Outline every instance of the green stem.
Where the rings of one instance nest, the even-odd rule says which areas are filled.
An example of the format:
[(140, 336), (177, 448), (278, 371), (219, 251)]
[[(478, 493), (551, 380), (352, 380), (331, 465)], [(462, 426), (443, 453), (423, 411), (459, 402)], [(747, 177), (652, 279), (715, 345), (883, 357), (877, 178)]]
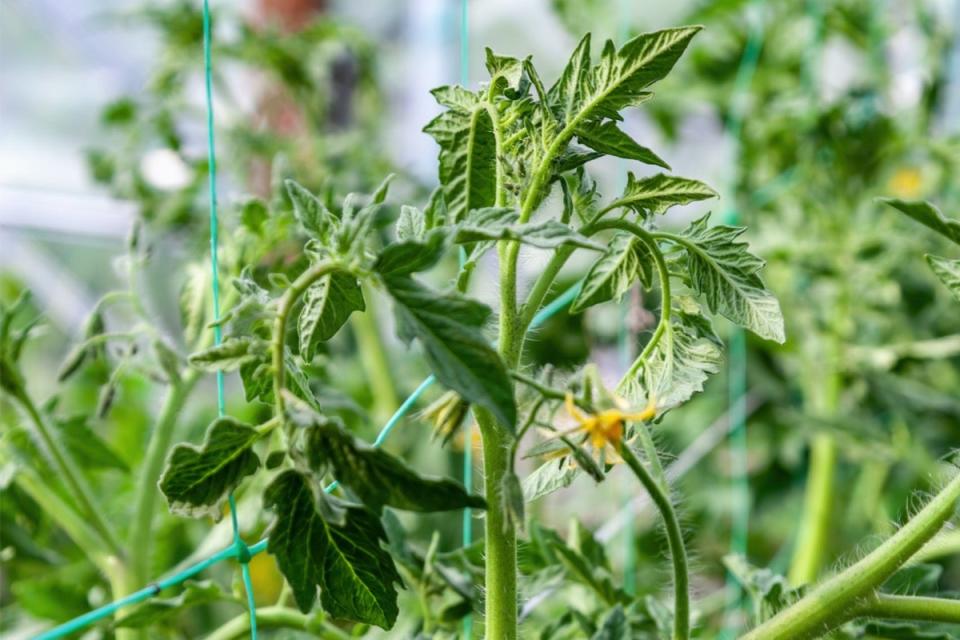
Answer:
[(275, 318), (271, 343), (273, 384), (275, 408), (275, 414), (282, 418), (284, 411), (284, 401), (282, 393), (285, 375), (284, 356), (286, 325), (293, 307), (301, 295), (314, 283), (339, 268), (335, 263), (323, 262), (312, 266), (301, 274), (290, 286), (286, 291), (280, 301), (279, 309)]
[(870, 601), (879, 587), (927, 543), (953, 515), (960, 500), (960, 473), (957, 473), (927, 505), (875, 550), (853, 565), (820, 585), (803, 598), (744, 636), (741, 640), (803, 640), (822, 636), (839, 625), (857, 616), (861, 605)]
[(359, 346), (359, 351), (366, 378), (369, 382), (373, 401), (374, 416), (380, 421), (385, 421), (399, 405), (395, 386), (391, 374), (392, 369), (376, 322), (375, 299), (368, 286), (363, 286), (367, 310), (363, 313), (354, 313), (351, 317), (351, 324)]
[(810, 460), (805, 492), (803, 514), (788, 578), (792, 585), (799, 586), (815, 581), (823, 564), (831, 527), (831, 517), (834, 489), (834, 471), (837, 456), (836, 443), (831, 434), (821, 433), (815, 436), (811, 445)]
[(158, 495), (157, 483), (162, 473), (167, 453), (170, 447), (178, 418), (186, 400), (199, 378), (198, 370), (190, 369), (185, 372), (180, 380), (170, 386), (160, 412), (158, 421), (150, 437), (142, 463), (138, 481), (133, 520), (130, 530), (128, 542), (129, 549), (137, 551), (131, 555), (131, 571), (138, 584), (143, 584), (150, 579), (152, 532), (156, 503)]
[(905, 596), (878, 594), (862, 605), (858, 612), (858, 616), (877, 618), (911, 620), (960, 624), (960, 600), (931, 597)]
[[(296, 610), (277, 606), (258, 609), (256, 613), (258, 630), (265, 629), (291, 629), (310, 632), (316, 636), (325, 640), (348, 640), (352, 637), (345, 632), (323, 621), (319, 621), (313, 616), (303, 614)], [(250, 633), (250, 621), (248, 613), (242, 613), (227, 622), (208, 636), (206, 640), (233, 640), (245, 637)]]
[(486, 635), (487, 640), (516, 640), (518, 607), (517, 590), (517, 554), (516, 531), (510, 519), (504, 517), (505, 512), (501, 484), (501, 480), (510, 470), (510, 436), (486, 410), (477, 409), (476, 417), (482, 433), (485, 485), (485, 495), (488, 505), (485, 521), (485, 581), (486, 601), (485, 605)]
[(628, 445), (621, 443), (618, 447), (618, 452), (637, 477), (648, 493), (661, 514), (664, 521), (674, 574), (675, 613), (674, 620), (673, 640), (688, 640), (690, 628), (689, 580), (687, 558), (680, 523), (666, 490), (661, 485), (641, 463)]
[[(832, 530), (832, 514), (835, 491), (835, 470), (837, 462), (837, 447), (835, 439), (831, 433), (820, 433), (815, 435), (811, 444), (810, 459), (804, 502), (804, 512), (788, 576), (791, 585), (798, 586), (813, 582), (817, 579), (824, 564)], [(816, 371), (812, 372), (805, 392), (809, 410), (815, 415), (830, 417), (836, 413), (839, 404), (840, 376), (836, 368), (839, 361), (839, 339), (835, 338), (830, 341), (830, 350), (827, 358), (817, 360), (814, 364)]]
[(35, 426), (36, 433), (42, 441), (66, 484), (88, 519), (90, 524), (97, 532), (106, 546), (112, 554), (121, 559), (125, 557), (123, 549), (106, 520), (100, 508), (96, 503), (90, 490), (68, 452), (64, 450), (53, 436), (51, 430), (25, 390), (20, 389), (15, 397), (29, 416)]

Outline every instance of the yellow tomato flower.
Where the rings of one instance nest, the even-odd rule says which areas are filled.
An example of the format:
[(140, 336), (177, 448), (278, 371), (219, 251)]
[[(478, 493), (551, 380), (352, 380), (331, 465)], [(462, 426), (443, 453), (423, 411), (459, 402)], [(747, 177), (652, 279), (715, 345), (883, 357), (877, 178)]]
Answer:
[[(580, 432), (585, 433), (588, 438), (593, 449), (599, 454), (603, 455), (608, 444), (612, 447), (614, 454), (618, 453), (623, 437), (625, 422), (638, 421), (648, 421), (656, 416), (656, 405), (655, 398), (651, 396), (646, 407), (638, 412), (627, 412), (620, 408), (607, 409), (595, 414), (585, 414), (578, 409), (574, 402), (572, 394), (567, 393), (565, 399), (565, 406), (568, 413), (579, 425), (574, 428), (557, 435), (564, 435)], [(613, 462), (620, 461), (617, 457)]]
[(914, 198), (919, 196), (923, 181), (921, 172), (915, 168), (907, 167), (898, 170), (889, 180), (889, 187), (891, 192), (896, 196), (902, 198)]

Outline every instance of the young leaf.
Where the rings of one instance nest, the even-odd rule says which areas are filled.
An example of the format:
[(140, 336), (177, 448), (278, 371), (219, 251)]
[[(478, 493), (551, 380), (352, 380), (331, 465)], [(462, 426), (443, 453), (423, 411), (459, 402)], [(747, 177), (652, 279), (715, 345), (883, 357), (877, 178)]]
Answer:
[(604, 250), (603, 245), (590, 240), (559, 221), (550, 219), (518, 224), (519, 213), (511, 208), (488, 207), (471, 211), (458, 227), (453, 240), (461, 244), (492, 240), (516, 240), (540, 248), (550, 249), (565, 245), (569, 245), (596, 250)]
[(489, 410), (503, 426), (513, 431), (516, 420), (516, 408), (511, 380), (502, 360), (480, 331), (492, 312), (486, 305), (455, 294), (440, 294), (424, 287), (408, 276), (386, 276), (382, 280), (393, 299), (400, 337), (408, 343), (414, 338), (419, 339), (424, 348), (426, 359), (440, 382), (461, 394), (464, 398)]
[(450, 479), (421, 476), (402, 462), (382, 449), (374, 447), (357, 439), (346, 431), (339, 420), (301, 409), (291, 411), (291, 420), (306, 431), (307, 454), (310, 465), (317, 470), (330, 466), (335, 477), (373, 511), (379, 512), (384, 505), (403, 510), (426, 512), (455, 510), (467, 507), (483, 509), (486, 504), (482, 497), (467, 494), (462, 485)]
[(414, 240), (421, 239), (426, 232), (427, 226), (426, 214), (415, 207), (407, 205), (401, 205), (400, 213), (396, 225), (396, 236), (399, 241)]
[(199, 447), (188, 444), (180, 444), (172, 450), (159, 483), (173, 513), (194, 517), (209, 515), (218, 520), (222, 515), (222, 505), (230, 491), (236, 487), (243, 478), (256, 472), (260, 465), (259, 457), (252, 450), (254, 444), (262, 436), (257, 430), (228, 417), (220, 417), (208, 427), (203, 445)]
[(608, 248), (591, 267), (584, 278), (581, 289), (570, 308), (570, 313), (579, 313), (591, 306), (611, 300), (619, 300), (621, 296), (633, 286), (638, 279), (649, 288), (652, 276), (652, 258), (646, 245), (632, 234), (618, 233), (612, 239)]
[(311, 285), (303, 295), (303, 305), (298, 321), (298, 328), (300, 353), (305, 361), (313, 360), (318, 344), (332, 338), (348, 319), (354, 311), (364, 311), (366, 307), (360, 285), (353, 275), (345, 272), (335, 271)]
[(451, 220), (459, 221), (471, 210), (493, 205), (495, 200), (496, 180), (496, 142), (493, 129), (494, 125), (486, 106), (473, 93), (461, 88), (442, 87), (433, 91), (435, 98), (449, 109), (438, 116), (425, 127), (424, 131), (432, 136), (440, 146), (439, 165), (439, 178)]
[(935, 206), (929, 202), (917, 201), (908, 201), (890, 198), (882, 198), (879, 200), (893, 207), (915, 220), (941, 234), (955, 243), (960, 245), (960, 220), (948, 218)]
[(298, 607), (305, 613), (312, 608), (319, 588), (322, 607), (331, 617), (376, 625), (386, 630), (392, 628), (398, 614), (397, 594), (393, 584), (403, 584), (390, 556), (380, 545), (388, 539), (379, 520), (365, 508), (340, 502), (330, 497), (343, 512), (343, 523), (337, 524), (322, 517), (317, 504), (317, 490), (306, 476), (297, 471), (286, 470), (269, 485), (264, 494), (264, 505), (277, 515), (269, 537), (268, 552), (275, 555), (279, 566), (291, 587)]
[(340, 222), (336, 218), (316, 196), (293, 180), (287, 180), (285, 184), (288, 195), (294, 207), (294, 215), (304, 232), (320, 241), (324, 245), (328, 245), (333, 232), (337, 228)]
[(261, 352), (265, 351), (262, 341), (244, 335), (243, 337), (230, 337), (220, 344), (193, 354), (189, 358), (190, 364), (204, 371), (232, 371), (247, 362), (256, 360)]
[(623, 207), (628, 208), (642, 216), (661, 214), (673, 206), (686, 204), (710, 198), (717, 197), (717, 193), (708, 186), (700, 181), (663, 174), (637, 179), (632, 173), (628, 173), (628, 181), (623, 194), (610, 205), (610, 209)]
[(708, 227), (709, 214), (690, 225), (683, 235), (686, 240), (688, 266), (692, 287), (704, 297), (711, 312), (718, 313), (763, 338), (782, 343), (785, 339), (783, 318), (778, 301), (765, 287), (758, 273), (764, 264), (763, 260), (748, 252), (746, 242), (736, 241), (745, 228), (722, 225)]
[(950, 260), (940, 257), (932, 255), (927, 255), (926, 259), (931, 269), (934, 273), (948, 289), (959, 302), (960, 300), (960, 260)]
[(588, 123), (577, 129), (576, 136), (581, 143), (600, 153), (630, 160), (636, 160), (643, 163), (662, 167), (669, 170), (670, 166), (652, 151), (636, 142), (627, 134), (619, 129), (615, 121), (606, 121), (600, 124)]

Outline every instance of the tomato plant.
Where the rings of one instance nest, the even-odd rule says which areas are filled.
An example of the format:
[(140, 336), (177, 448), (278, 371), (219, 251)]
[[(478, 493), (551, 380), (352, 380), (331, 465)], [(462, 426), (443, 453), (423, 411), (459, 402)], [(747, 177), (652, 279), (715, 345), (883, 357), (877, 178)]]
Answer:
[[(657, 439), (722, 366), (723, 346), (716, 320), (751, 332), (753, 349), (803, 371), (804, 399), (828, 397), (851, 372), (819, 349), (847, 349), (860, 309), (841, 271), (890, 280), (916, 245), (885, 241), (891, 226), (862, 231), (877, 206), (868, 199), (884, 172), (861, 162), (880, 154), (849, 120), (857, 95), (805, 121), (749, 128), (743, 164), (761, 174), (793, 164), (803, 188), (785, 193), (771, 208), (789, 231), (786, 243), (760, 236), (763, 249), (754, 253), (744, 239), (745, 229), (703, 215), (679, 230), (665, 223), (669, 209), (717, 197), (703, 181), (673, 175), (664, 159), (626, 133), (624, 113), (656, 104), (651, 88), (670, 73), (701, 28), (681, 27), (640, 34), (619, 46), (607, 40), (594, 58), (589, 34), (581, 39), (555, 82), (546, 84), (531, 60), (485, 53), (489, 79), (477, 89), (443, 85), (432, 92), (442, 110), (423, 130), (437, 141), (439, 187), (416, 207), (391, 196), (392, 175), (367, 194), (340, 194), (339, 172), (299, 179), (298, 166), (279, 168), (270, 193), (241, 202), (227, 218), (218, 257), (221, 275), (229, 282), (219, 319), (210, 315), (210, 275), (205, 259), (189, 264), (180, 303), (182, 335), (175, 339), (137, 286), (156, 234), (196, 222), (196, 215), (156, 216), (167, 202), (195, 202), (196, 184), (175, 197), (142, 191), (144, 223), (132, 232), (123, 261), (129, 286), (102, 297), (64, 360), (51, 401), (27, 374), (23, 356), (38, 332), (28, 295), (1, 309), (0, 368), (5, 402), (18, 410), (1, 442), (5, 481), (22, 512), (17, 537), (66, 535), (80, 553), (78, 582), (108, 587), (114, 598), (129, 594), (168, 568), (158, 562), (190, 551), (188, 518), (218, 521), (193, 559), (227, 544), (226, 516), (236, 517), (253, 547), (238, 543), (231, 551), (241, 563), (274, 561), (283, 583), (255, 613), (260, 629), (290, 629), (321, 637), (456, 637), (471, 616), (486, 638), (713, 638), (715, 605), (697, 597), (698, 572)], [(756, 606), (745, 638), (910, 637), (951, 633), (960, 619), (957, 602), (944, 594), (904, 595), (891, 586), (918, 580), (920, 561), (953, 544), (944, 532), (960, 498), (960, 479), (946, 457), (937, 492), (875, 549), (820, 581), (829, 518), (807, 513), (797, 524), (813, 531), (796, 553), (818, 555), (786, 578), (731, 556), (726, 566), (744, 585)], [(663, 526), (670, 570), (669, 588), (635, 591), (623, 581), (606, 545), (578, 520), (564, 537), (530, 512), (530, 504), (586, 475), (598, 484), (617, 472), (632, 475), (637, 491), (649, 495)], [(565, 268), (583, 273), (569, 308), (573, 316), (615, 302), (637, 288), (655, 306), (654, 323), (619, 380), (610, 384), (595, 362), (562, 369), (535, 364), (528, 339), (537, 319), (553, 299)], [(422, 412), (441, 442), (415, 438), (417, 452), (388, 451), (360, 436), (383, 417), (377, 402), (359, 402), (346, 391), (353, 376), (369, 376), (372, 395), (395, 384), (376, 323), (395, 329), (404, 363), (421, 358), (445, 392)], [(242, 637), (251, 625), (245, 612), (228, 619), (220, 612), (243, 602), (215, 581), (188, 582), (173, 596), (119, 609), (101, 632), (127, 638), (211, 633), (210, 638)], [(166, 393), (140, 457), (115, 450), (89, 427), (131, 401), (128, 378), (149, 378)], [(177, 431), (178, 420), (207, 373), (225, 373), (242, 398), (201, 430)], [(480, 494), (418, 463), (461, 437), (469, 448), (475, 427), (480, 437), (484, 488)], [(462, 549), (450, 549), (432, 513), (482, 511), (484, 539)], [(790, 135), (807, 136), (836, 153), (834, 170), (852, 190), (838, 195), (810, 158), (789, 156)], [(590, 170), (608, 156), (668, 171), (628, 176), (620, 192), (604, 198)], [(958, 224), (929, 204), (892, 199), (889, 204), (959, 245)], [(558, 591), (578, 604), (553, 617), (529, 617), (525, 604)], [(805, 287), (792, 288), (783, 274), (813, 273), (825, 308), (804, 311)], [(879, 336), (869, 347), (881, 348), (908, 325), (892, 314), (863, 323)], [(960, 264), (948, 258), (927, 257), (933, 273), (959, 298)], [(124, 470), (132, 505), (120, 504), (96, 469)], [(79, 402), (88, 414), (73, 418), (74, 386), (99, 386), (96, 404)], [(523, 258), (537, 251), (546, 260), (528, 284), (519, 276)], [(284, 61), (311, 47), (296, 38), (269, 50)], [(826, 256), (797, 240), (812, 225), (831, 249)], [(496, 280), (497, 304), (486, 304), (477, 294), (480, 277)], [(47, 605), (58, 591), (31, 584), (20, 592)], [(866, 132), (887, 132), (888, 120), (868, 114)], [(248, 34), (234, 51), (262, 52), (259, 39)], [(155, 506), (162, 495), (174, 516), (159, 524)], [(806, 417), (833, 418), (838, 406), (816, 406)], [(875, 618), (926, 624), (924, 628), (876, 623)], [(780, 347), (795, 326), (804, 341)], [(851, 220), (833, 220), (833, 205), (850, 214)], [(266, 156), (294, 142), (280, 138)], [(772, 280), (757, 252), (772, 260)], [(747, 218), (760, 227), (771, 212)], [(374, 314), (389, 305), (392, 322)]]

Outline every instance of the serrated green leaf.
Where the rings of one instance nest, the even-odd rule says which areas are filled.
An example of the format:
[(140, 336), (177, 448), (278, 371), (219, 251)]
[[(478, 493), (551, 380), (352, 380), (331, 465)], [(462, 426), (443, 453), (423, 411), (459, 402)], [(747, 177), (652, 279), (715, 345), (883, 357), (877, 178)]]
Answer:
[(577, 129), (576, 136), (581, 143), (600, 153), (630, 160), (636, 160), (643, 163), (662, 167), (669, 170), (670, 166), (650, 149), (639, 144), (623, 131), (619, 129), (615, 121), (606, 121), (599, 124), (586, 124)]
[(960, 260), (951, 260), (932, 255), (927, 255), (926, 259), (931, 269), (934, 273), (953, 295), (960, 302)]
[(663, 174), (637, 179), (632, 173), (628, 173), (627, 185), (622, 195), (610, 205), (610, 209), (626, 207), (643, 216), (650, 214), (661, 214), (673, 206), (686, 204), (710, 198), (717, 197), (717, 193), (708, 186), (700, 181)]
[(736, 240), (746, 229), (726, 225), (708, 226), (709, 214), (692, 224), (684, 233), (688, 258), (687, 264), (692, 288), (703, 296), (711, 312), (718, 313), (763, 338), (782, 343), (785, 339), (783, 318), (778, 301), (765, 287), (758, 273), (764, 264), (763, 260), (748, 252), (747, 243)]
[(398, 615), (397, 594), (394, 585), (403, 583), (390, 556), (380, 545), (388, 539), (379, 520), (365, 508), (336, 501), (344, 514), (342, 525), (331, 522), (321, 516), (317, 505), (318, 491), (304, 474), (290, 470), (281, 473), (264, 492), (264, 505), (277, 515), (270, 534), (267, 552), (275, 555), (279, 566), (291, 587), (298, 606), (305, 614), (313, 607), (319, 587), (322, 607), (331, 617), (376, 625), (387, 630), (393, 626)]
[(466, 219), (457, 227), (453, 241), (460, 244), (499, 240), (514, 240), (540, 248), (550, 249), (565, 245), (575, 246), (602, 251), (604, 246), (587, 238), (557, 220), (549, 219), (519, 224), (519, 214), (515, 209), (495, 207), (471, 210)]
[(517, 97), (518, 93), (523, 93), (522, 88), (524, 84), (524, 62), (514, 57), (496, 55), (490, 48), (485, 48), (485, 65), (490, 77), (490, 82), (496, 95), (505, 94), (511, 97)]
[(221, 417), (214, 421), (208, 429), (202, 446), (179, 444), (172, 450), (159, 483), (172, 512), (192, 517), (210, 516), (218, 520), (222, 514), (222, 506), (230, 492), (247, 476), (256, 472), (260, 465), (259, 458), (253, 450), (254, 443), (262, 436), (257, 430), (230, 417)]
[(154, 598), (137, 607), (127, 614), (119, 618), (114, 624), (114, 628), (145, 628), (169, 620), (190, 607), (222, 601), (232, 601), (236, 599), (223, 592), (219, 585), (211, 581), (187, 581), (182, 592), (174, 597), (162, 599)]
[(960, 246), (960, 220), (946, 217), (936, 206), (931, 203), (922, 201), (908, 201), (891, 198), (883, 198), (879, 200), (893, 207), (922, 224), (944, 236)]
[(321, 416), (313, 412), (291, 408), (290, 420), (306, 432), (307, 460), (316, 471), (330, 468), (341, 484), (349, 488), (363, 503), (376, 512), (387, 506), (403, 510), (422, 512), (447, 511), (468, 507), (482, 509), (487, 505), (482, 497), (467, 494), (462, 485), (450, 479), (422, 476), (387, 452), (362, 441), (349, 434), (338, 419)]
[(355, 276), (347, 272), (335, 271), (311, 285), (303, 294), (303, 305), (298, 320), (299, 347), (302, 358), (309, 362), (315, 355), (318, 344), (332, 338), (346, 322), (354, 311), (365, 311), (366, 308), (361, 287)]
[(585, 276), (580, 290), (570, 309), (570, 313), (579, 313), (591, 306), (611, 300), (617, 300), (639, 280), (648, 288), (651, 284), (653, 260), (646, 245), (632, 234), (618, 233), (611, 240), (608, 248), (590, 268)]
[(316, 196), (293, 180), (286, 180), (285, 184), (288, 196), (293, 204), (295, 216), (302, 230), (310, 236), (315, 238), (325, 245), (329, 245), (333, 232), (339, 227), (339, 221)]
[(378, 257), (374, 265), (374, 270), (383, 275), (403, 275), (426, 270), (434, 266), (441, 258), (446, 248), (446, 239), (447, 235), (443, 229), (432, 229), (425, 237), (413, 238), (393, 243), (384, 248)]
[(205, 371), (230, 371), (236, 369), (245, 363), (257, 359), (260, 353), (265, 350), (261, 341), (247, 336), (241, 337), (230, 337), (220, 344), (190, 355), (189, 362), (192, 366)]
[(486, 305), (455, 294), (442, 294), (429, 290), (408, 276), (387, 276), (382, 279), (393, 300), (399, 335), (408, 343), (414, 338), (419, 339), (424, 348), (425, 356), (432, 370), (442, 384), (458, 392), (466, 399), (489, 410), (503, 426), (512, 431), (516, 421), (516, 408), (512, 383), (503, 361), (485, 338), (481, 330), (492, 312)]
[(399, 241), (413, 240), (417, 240), (423, 237), (427, 230), (427, 222), (425, 213), (414, 207), (407, 205), (401, 205), (400, 213), (396, 225), (396, 236)]
[(449, 108), (424, 127), (424, 131), (432, 136), (440, 146), (439, 165), (439, 178), (451, 222), (459, 221), (471, 210), (493, 205), (496, 194), (496, 145), (493, 122), (485, 104), (481, 103), (474, 95), (462, 88), (441, 87), (433, 92), (438, 101)]

